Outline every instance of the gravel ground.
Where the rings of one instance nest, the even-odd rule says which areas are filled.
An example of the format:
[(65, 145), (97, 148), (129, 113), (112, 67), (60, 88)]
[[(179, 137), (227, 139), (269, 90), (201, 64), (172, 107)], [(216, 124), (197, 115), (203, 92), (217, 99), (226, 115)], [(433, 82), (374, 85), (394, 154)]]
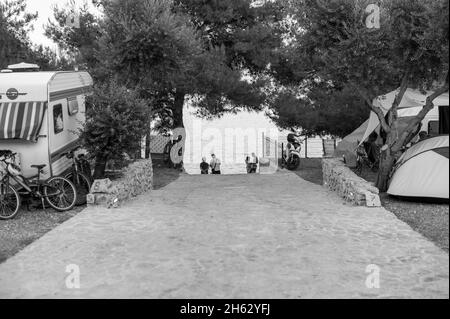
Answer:
[[(449, 251), (449, 203), (437, 203), (423, 202), (397, 198), (384, 193), (380, 196), (383, 206), (388, 210), (395, 214), (397, 218), (408, 224), (411, 228), (420, 233), (425, 237), (433, 242), (439, 247), (448, 253)], [(368, 169), (364, 169), (360, 176), (370, 182), (375, 182), (377, 173), (372, 172)]]
[[(48, 207), (45, 211), (41, 209), (32, 209), (29, 211), (24, 207), (14, 219), (5, 221), (0, 221), (0, 264), (17, 253), (25, 247), (41, 237), (48, 232), (71, 218), (83, 210), (87, 206), (80, 206), (68, 212), (58, 212)], [(156, 157), (154, 167), (154, 188), (158, 189), (167, 185), (178, 178), (180, 174), (179, 170), (166, 168)]]
[(382, 194), (381, 198), (383, 206), (388, 210), (395, 214), (399, 219), (407, 223), (412, 228), (434, 243), (448, 253), (449, 251), (449, 204), (422, 203), (403, 200), (390, 196), (386, 194)]
[(29, 212), (26, 208), (23, 208), (13, 220), (0, 221), (0, 263), (11, 257), (28, 245), (42, 236), (52, 229), (66, 221), (77, 214), (86, 207), (84, 206), (80, 206), (68, 212), (58, 212), (52, 209), (48, 208), (45, 211), (41, 209), (37, 210), (32, 208)]
[[(387, 194), (381, 194), (381, 199), (383, 207), (393, 213), (396, 217), (409, 225), (413, 229), (418, 232), (448, 253), (449, 251), (449, 203), (431, 203), (410, 201), (390, 196)], [(323, 178), (321, 164), (321, 159), (302, 159), (300, 168), (295, 173), (306, 180), (321, 185), (323, 184)], [(375, 181), (377, 173), (365, 168), (361, 173), (361, 177), (371, 182)]]

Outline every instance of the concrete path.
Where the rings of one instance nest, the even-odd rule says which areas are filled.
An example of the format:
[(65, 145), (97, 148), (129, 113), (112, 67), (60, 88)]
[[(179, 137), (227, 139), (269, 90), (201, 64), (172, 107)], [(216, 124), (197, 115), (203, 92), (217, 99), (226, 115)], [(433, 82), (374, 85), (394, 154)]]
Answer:
[[(353, 207), (344, 204), (334, 193), (305, 181), (290, 173), (279, 173), (272, 176), (185, 176), (163, 189), (144, 195), (116, 210), (97, 209), (89, 208), (59, 227), (55, 229), (0, 266), (0, 298), (76, 298), (80, 297), (95, 298), (364, 298), (404, 297), (449, 298), (449, 256), (384, 209)], [(80, 272), (80, 288), (76, 289), (77, 268), (69, 265), (76, 265)], [(377, 286), (377, 269), (379, 269), (379, 288), (368, 288), (367, 283)]]

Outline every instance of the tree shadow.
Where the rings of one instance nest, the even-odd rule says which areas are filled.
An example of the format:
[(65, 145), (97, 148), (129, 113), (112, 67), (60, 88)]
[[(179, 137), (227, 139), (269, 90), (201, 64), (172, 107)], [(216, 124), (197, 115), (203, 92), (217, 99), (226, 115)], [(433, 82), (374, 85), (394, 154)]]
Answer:
[(172, 183), (177, 180), (180, 176), (181, 172), (179, 169), (169, 168), (164, 162), (162, 154), (151, 154), (153, 166), (153, 189), (158, 190)]

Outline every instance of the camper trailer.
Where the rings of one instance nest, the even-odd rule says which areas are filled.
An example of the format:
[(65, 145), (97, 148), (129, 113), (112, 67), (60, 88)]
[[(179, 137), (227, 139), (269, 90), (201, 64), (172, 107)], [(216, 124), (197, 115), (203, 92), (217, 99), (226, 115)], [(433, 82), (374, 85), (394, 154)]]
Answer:
[(62, 154), (77, 148), (79, 141), (77, 131), (85, 121), (85, 98), (92, 90), (93, 81), (90, 75), (86, 72), (71, 71), (67, 72), (22, 72), (15, 70), (3, 70), (0, 74), (0, 149), (7, 149), (17, 153), (17, 164), (21, 167), (24, 177), (31, 177), (37, 172), (30, 165), (39, 164), (46, 164), (43, 178), (62, 174), (70, 168), (72, 162)]

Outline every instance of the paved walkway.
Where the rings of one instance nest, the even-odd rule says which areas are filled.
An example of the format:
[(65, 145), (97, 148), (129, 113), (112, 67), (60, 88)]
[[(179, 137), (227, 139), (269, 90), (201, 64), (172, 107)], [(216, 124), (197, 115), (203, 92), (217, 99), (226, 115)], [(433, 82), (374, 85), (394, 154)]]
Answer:
[[(384, 209), (347, 206), (334, 194), (319, 186), (309, 183), (290, 173), (280, 173), (272, 176), (184, 176), (165, 188), (140, 197), (120, 209), (112, 210), (90, 208), (52, 231), (0, 266), (0, 298), (48, 297), (167, 298), (331, 298), (402, 297), (449, 298), (449, 256)], [(70, 264), (77, 264), (80, 270), (80, 289), (69, 289), (66, 285), (66, 267)], [(366, 288), (366, 266), (376, 264), (380, 270), (380, 289)]]

